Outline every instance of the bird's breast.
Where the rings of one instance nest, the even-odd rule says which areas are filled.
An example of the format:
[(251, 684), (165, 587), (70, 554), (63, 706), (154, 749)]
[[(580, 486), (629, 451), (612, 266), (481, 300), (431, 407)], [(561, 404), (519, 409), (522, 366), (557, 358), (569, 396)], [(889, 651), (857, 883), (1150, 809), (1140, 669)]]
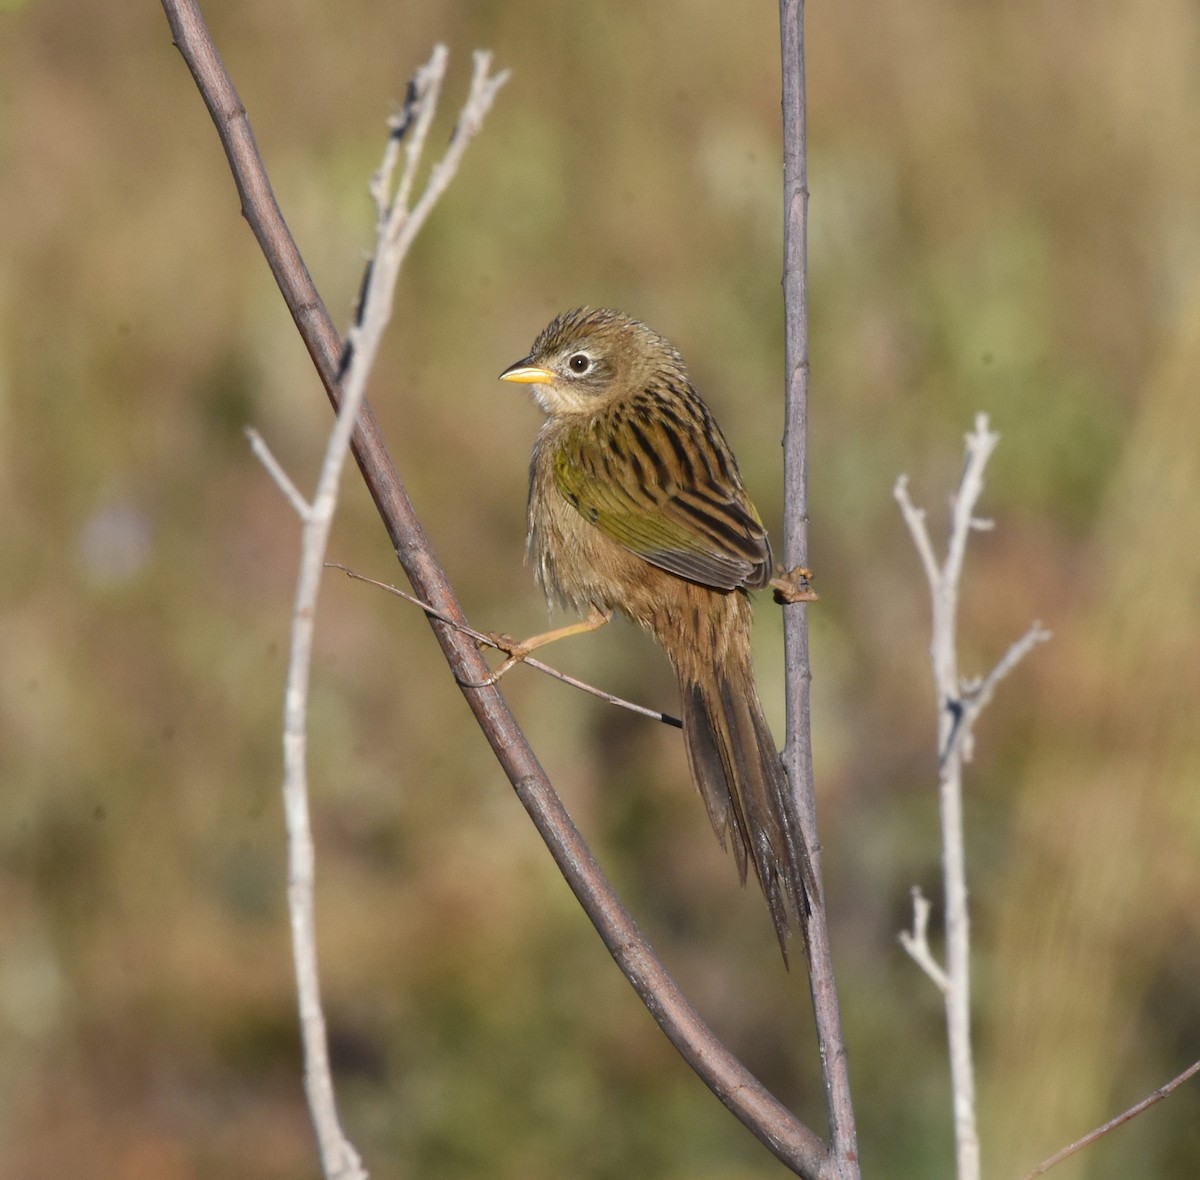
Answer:
[(594, 604), (609, 610), (621, 608), (627, 583), (637, 575), (636, 566), (645, 564), (610, 538), (564, 497), (555, 478), (555, 460), (559, 450), (554, 420), (549, 421), (539, 437), (531, 462), (528, 513), (527, 555), (548, 600), (583, 611)]
[(748, 641), (750, 601), (742, 591), (723, 592), (679, 578), (645, 561), (603, 532), (564, 497), (555, 475), (557, 424), (551, 419), (540, 434), (531, 462), (528, 513), (527, 555), (550, 604), (560, 604), (583, 614), (592, 606), (622, 613), (655, 635), (682, 674), (693, 675), (689, 662), (701, 652), (703, 660), (721, 662), (732, 646), (741, 649)]

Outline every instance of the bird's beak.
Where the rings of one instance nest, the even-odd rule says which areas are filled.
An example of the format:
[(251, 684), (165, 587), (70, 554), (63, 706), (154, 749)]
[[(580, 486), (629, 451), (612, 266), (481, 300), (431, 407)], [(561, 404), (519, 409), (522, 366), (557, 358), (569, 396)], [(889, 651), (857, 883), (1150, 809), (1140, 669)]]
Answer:
[(528, 357), (508, 367), (499, 376), (500, 380), (524, 384), (551, 384), (555, 376), (548, 370), (540, 366), (530, 363)]

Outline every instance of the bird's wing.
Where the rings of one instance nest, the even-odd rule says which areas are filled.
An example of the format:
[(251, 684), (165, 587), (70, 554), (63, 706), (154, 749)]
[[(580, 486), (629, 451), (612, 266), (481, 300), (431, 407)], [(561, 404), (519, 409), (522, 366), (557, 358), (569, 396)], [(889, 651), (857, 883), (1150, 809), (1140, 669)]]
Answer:
[(679, 403), (634, 403), (610, 410), (599, 418), (565, 433), (554, 457), (555, 480), (562, 495), (584, 518), (646, 561), (680, 577), (718, 589), (763, 587), (771, 576), (771, 550), (761, 521), (742, 487), (734, 458), (712, 417), (697, 397)]

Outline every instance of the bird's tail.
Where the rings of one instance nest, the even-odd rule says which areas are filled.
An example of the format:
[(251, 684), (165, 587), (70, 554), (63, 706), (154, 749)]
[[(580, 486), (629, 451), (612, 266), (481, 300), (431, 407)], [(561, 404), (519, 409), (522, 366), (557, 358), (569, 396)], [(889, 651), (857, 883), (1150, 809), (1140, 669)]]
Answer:
[(804, 932), (804, 919), (818, 887), (801, 831), (790, 784), (764, 715), (748, 661), (735, 660), (710, 667), (699, 681), (680, 678), (684, 734), (691, 774), (704, 800), (717, 838), (723, 848), (731, 844), (743, 884), (751, 863), (766, 899), (783, 955), (787, 963), (787, 936), (793, 924)]

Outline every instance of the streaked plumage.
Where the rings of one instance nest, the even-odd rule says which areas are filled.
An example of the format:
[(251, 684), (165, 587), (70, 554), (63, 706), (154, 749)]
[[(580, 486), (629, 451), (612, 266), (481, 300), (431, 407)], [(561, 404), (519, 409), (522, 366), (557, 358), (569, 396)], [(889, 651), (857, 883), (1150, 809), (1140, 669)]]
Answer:
[(547, 596), (579, 611), (620, 611), (652, 633), (670, 658), (679, 679), (689, 766), (722, 847), (731, 844), (743, 882), (751, 863), (762, 888), (786, 959), (786, 934), (814, 885), (787, 779), (755, 689), (750, 654), (750, 605), (746, 590), (764, 587), (771, 577), (771, 549), (759, 516), (744, 490), (734, 457), (707, 407), (693, 390), (679, 352), (647, 326), (616, 311), (579, 309), (557, 317), (538, 337), (528, 357), (504, 371), (502, 378), (528, 384), (547, 417), (535, 444), (530, 473), (528, 553)]

